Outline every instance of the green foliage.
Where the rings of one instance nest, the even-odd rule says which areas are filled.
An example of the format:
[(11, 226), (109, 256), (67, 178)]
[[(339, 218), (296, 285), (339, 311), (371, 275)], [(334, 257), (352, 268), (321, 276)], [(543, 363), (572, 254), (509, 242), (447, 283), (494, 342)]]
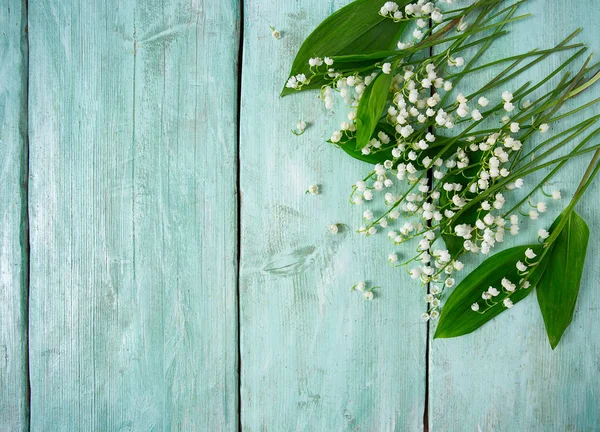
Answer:
[[(580, 43), (569, 44), (579, 29), (551, 49), (532, 51), (479, 64), (482, 55), (505, 31), (506, 25), (530, 15), (515, 15), (521, 1), (498, 9), (503, 0), (480, 0), (467, 7), (447, 11), (407, 12), (395, 21), (378, 14), (385, 0), (356, 0), (324, 20), (304, 42), (294, 61), (290, 75), (304, 74), (298, 89), (284, 88), (281, 96), (304, 90), (329, 88), (323, 93), (327, 107), (332, 108), (331, 94), (338, 89), (353, 113), (353, 127), (344, 126), (334, 134), (337, 146), (351, 157), (373, 165), (382, 164), (364, 178), (364, 184), (353, 188), (351, 201), (371, 200), (366, 188), (380, 190), (381, 183), (405, 171), (401, 164), (411, 164), (407, 178), (410, 186), (401, 196), (386, 197), (387, 211), (359, 230), (368, 234), (385, 218), (401, 210), (410, 217), (420, 216), (436, 238), (442, 238), (453, 261), (464, 253), (464, 239), (455, 235), (455, 226), (465, 224), (473, 227), (472, 238), (478, 243), (488, 228), (476, 223), (483, 216), (482, 201), (492, 202), (497, 194), (521, 187), (514, 184), (539, 170), (554, 167), (542, 182), (530, 189), (511, 210), (490, 216), (505, 219), (525, 203), (572, 158), (597, 151), (570, 205), (551, 228), (552, 234), (543, 244), (519, 246), (501, 252), (487, 259), (458, 285), (444, 303), (435, 338), (455, 337), (472, 332), (507, 309), (503, 301), (509, 298), (514, 305), (538, 287), (538, 299), (551, 345), (555, 348), (572, 319), (581, 280), (590, 229), (572, 209), (599, 169), (600, 145), (586, 146), (600, 128), (563, 156), (548, 159), (553, 153), (563, 148), (600, 118), (594, 116), (530, 149), (527, 144), (538, 131), (545, 133), (550, 125), (600, 102), (599, 98), (564, 113), (558, 112), (566, 101), (585, 91), (600, 79), (598, 64), (590, 65), (589, 57), (576, 74), (568, 69), (587, 50)], [(537, 82), (523, 81), (522, 74), (555, 53), (576, 49), (576, 53)], [(508, 63), (484, 85), (454, 102), (451, 91), (464, 79), (480, 71), (493, 69)], [(469, 153), (467, 162), (446, 165), (426, 189), (420, 185), (432, 166), (423, 160), (452, 160), (460, 148)], [(474, 108), (477, 97), (501, 90), (518, 77), (522, 84), (497, 103), (481, 102)], [(429, 20), (413, 24), (422, 28), (402, 50), (395, 49), (400, 36), (416, 18)], [(501, 175), (493, 174), (489, 184), (471, 188), (472, 182), (484, 177), (493, 159), (501, 160)], [(401, 118), (386, 113), (394, 98), (415, 91), (419, 98), (409, 97), (413, 105), (398, 104)], [(525, 250), (532, 248), (538, 256), (525, 275), (516, 268), (517, 261), (525, 261)], [(380, 145), (370, 146), (369, 140), (383, 131), (391, 138)], [(429, 267), (421, 279), (424, 283), (445, 284), (445, 280), (429, 276)], [(460, 52), (476, 46), (481, 47), (466, 64)], [(309, 66), (309, 59), (330, 57), (329, 66)], [(393, 243), (400, 244), (418, 237), (422, 233), (403, 234)], [(437, 290), (429, 312), (439, 310), (442, 290)], [(362, 88), (348, 91), (343, 81), (352, 77)], [(503, 277), (518, 286), (513, 293), (502, 288)], [(489, 299), (481, 298), (491, 285), (501, 293)], [(391, 63), (391, 74), (379, 72), (384, 62)], [(518, 126), (496, 120), (511, 111), (510, 121)], [(421, 142), (429, 131), (434, 136), (426, 146)], [(495, 154), (503, 145), (509, 149), (501, 158)], [(459, 184), (453, 191), (445, 191), (445, 183)], [(402, 67), (406, 71), (394, 82), (394, 74)], [(574, 131), (565, 139), (551, 146), (555, 139)], [(449, 75), (447, 64), (461, 68)], [(418, 204), (407, 205), (406, 201), (413, 201), (416, 187)], [(402, 0), (397, 5), (403, 10), (408, 1)], [(458, 135), (451, 131), (454, 125), (460, 125)], [(426, 201), (436, 212), (424, 209)], [(552, 87), (542, 92), (536, 91), (547, 85)], [(409, 70), (412, 78), (401, 79)], [(529, 282), (528, 288), (521, 288), (523, 281)], [(487, 140), (491, 144), (474, 146)], [(481, 309), (471, 310), (475, 302)], [(410, 133), (402, 128), (411, 125)], [(529, 95), (535, 100), (525, 103)], [(453, 215), (443, 212), (452, 208)]]
[[(474, 331), (507, 309), (501, 302), (505, 295), (502, 291), (499, 296), (494, 298), (496, 304), (484, 312), (476, 312), (471, 309), (471, 305), (476, 302), (482, 303), (482, 293), (492, 286), (501, 290), (501, 278), (506, 278), (517, 285), (522, 276), (519, 276), (518, 271), (515, 265), (519, 260), (524, 261), (525, 251), (530, 247), (539, 257), (542, 252), (542, 245), (524, 245), (505, 250), (487, 259), (475, 270), (470, 273), (454, 290), (447, 300), (441, 314), (434, 338), (450, 338), (464, 335)], [(542, 275), (547, 264), (548, 260), (542, 260), (529, 275), (530, 288), (526, 289), (517, 287), (516, 291), (510, 296), (511, 301), (515, 304), (530, 294)]]
[(391, 154), (391, 149), (389, 149), (366, 155), (362, 154), (361, 151), (356, 149), (356, 139), (353, 138), (339, 147), (350, 156), (356, 159), (373, 165), (378, 164), (383, 164), (386, 160), (390, 160), (394, 157)]
[[(456, 256), (462, 252), (464, 239), (455, 235), (453, 230), (455, 226), (463, 224), (474, 225), (479, 216), (479, 212), (478, 207), (473, 207), (463, 212), (449, 227), (449, 232), (443, 233), (442, 238), (448, 250), (452, 256)], [(460, 174), (447, 176), (444, 182), (455, 183), (463, 183), (465, 178), (476, 176), (480, 167), (474, 166), (471, 168), (467, 168)], [(459, 146), (463, 148), (468, 144), (464, 141), (457, 141), (439, 158), (445, 155), (454, 153)], [(442, 191), (440, 198), (440, 206), (444, 208), (450, 201), (446, 193)], [(471, 163), (478, 163), (482, 160), (483, 152), (478, 152), (470, 155), (472, 159)], [(472, 198), (475, 194), (468, 193), (467, 197)]]
[[(406, 21), (397, 23), (390, 19), (382, 17), (378, 12), (386, 0), (356, 0), (328, 17), (309, 35), (302, 45), (292, 64), (290, 75), (304, 74), (309, 78), (311, 74), (308, 62), (310, 58), (317, 57), (376, 53), (380, 51), (388, 51), (394, 48), (400, 36), (407, 25)], [(365, 60), (359, 59), (344, 64), (344, 69), (356, 69), (373, 64), (371, 57)], [(327, 82), (323, 76), (315, 76), (308, 85), (303, 86), (301, 90), (319, 89)], [(281, 94), (283, 96), (297, 92), (297, 90), (284, 87)], [(407, 2), (407, 0), (397, 2), (402, 9)]]
[[(569, 214), (566, 222), (547, 255), (548, 265), (538, 284), (537, 291), (537, 298), (543, 317), (549, 341), (553, 350), (558, 345), (564, 332), (571, 323), (579, 291), (590, 232), (586, 222), (574, 211)], [(552, 226), (558, 225), (559, 220), (565, 215), (560, 215)]]
[(394, 63), (392, 67), (392, 73), (388, 74), (381, 73), (376, 77), (371, 85), (367, 87), (358, 104), (356, 124), (357, 129), (356, 138), (356, 149), (359, 150), (367, 146), (385, 109), (389, 93), (389, 90), (393, 80), (395, 69), (398, 63)]

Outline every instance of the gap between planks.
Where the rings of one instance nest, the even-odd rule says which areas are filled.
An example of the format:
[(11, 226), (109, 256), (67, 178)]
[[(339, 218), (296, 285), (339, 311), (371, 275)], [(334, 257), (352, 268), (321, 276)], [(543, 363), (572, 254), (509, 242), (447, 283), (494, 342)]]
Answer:
[(243, 66), (244, 28), (244, 0), (239, 0), (238, 11), (239, 9), (238, 22), (238, 44), (237, 69), (237, 88), (236, 125), (237, 129), (236, 152), (236, 199), (237, 235), (236, 240), (237, 244), (236, 293), (237, 323), (236, 336), (237, 334), (237, 406), (238, 431), (242, 432), (242, 394), (241, 383), (242, 369), (241, 346), (241, 303), (240, 299), (241, 275), (241, 250), (242, 246), (241, 235), (242, 208), (241, 171), (240, 149), (241, 145), (241, 110), (242, 88)]
[(25, 146), (24, 153), (24, 160), (22, 164), (23, 198), (25, 202), (22, 204), (24, 224), (23, 243), (24, 243), (25, 275), (24, 287), (25, 293), (25, 305), (24, 309), (25, 317), (25, 351), (26, 357), (25, 361), (26, 379), (26, 394), (27, 420), (26, 427), (29, 431), (31, 422), (31, 385), (30, 352), (30, 333), (29, 318), (31, 267), (30, 226), (29, 201), (29, 161), (30, 151), (29, 128), (29, 80), (30, 72), (29, 37), (28, 0), (24, 0), (25, 14), (24, 40), (23, 43), (26, 51), (24, 56), (26, 61), (25, 72), (24, 96), (25, 100), (25, 127), (26, 135), (24, 141)]

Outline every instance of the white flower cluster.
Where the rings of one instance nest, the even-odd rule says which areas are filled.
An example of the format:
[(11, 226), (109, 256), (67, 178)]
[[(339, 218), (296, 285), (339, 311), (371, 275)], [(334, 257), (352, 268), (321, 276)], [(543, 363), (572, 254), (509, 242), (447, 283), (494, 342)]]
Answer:
[(537, 256), (533, 250), (529, 248), (525, 252), (524, 262), (518, 261), (515, 265), (517, 269), (517, 273), (520, 278), (518, 284), (513, 282), (504, 276), (500, 283), (500, 289), (491, 286), (485, 291), (481, 295), (482, 300), (472, 304), (471, 309), (476, 312), (483, 314), (493, 307), (501, 303), (506, 308), (512, 308), (514, 304), (511, 296), (519, 290), (525, 289), (529, 289), (531, 286), (527, 276), (539, 262), (533, 261)]
[(302, 135), (305, 131), (307, 126), (307, 122), (301, 120), (296, 123), (296, 130), (293, 129), (291, 130), (294, 135), (298, 136)]
[(306, 76), (305, 74), (298, 74), (289, 78), (286, 84), (286, 87), (299, 90), (302, 86), (309, 83), (309, 81)]
[[(452, 90), (452, 83), (437, 76), (434, 63), (428, 63), (422, 71), (415, 72), (413, 68), (409, 66), (404, 67), (401, 73), (394, 76), (391, 90), (393, 94), (393, 104), (389, 106), (388, 111), (387, 121), (403, 139), (407, 139), (412, 136), (418, 127), (422, 127), (433, 118), (440, 125), (450, 129), (454, 127), (454, 123), (443, 109), (435, 109), (442, 99), (437, 91), (432, 90), (442, 89), (446, 92)], [(340, 129), (333, 132), (331, 142), (337, 144), (342, 144), (352, 138), (355, 130), (356, 108), (367, 86), (377, 77), (377, 72), (365, 77), (354, 75), (347, 77), (337, 76), (335, 80), (335, 86), (325, 86), (322, 91), (321, 98), (324, 102), (327, 109), (333, 108), (335, 89), (351, 109), (348, 115), (348, 121), (341, 124)], [(390, 143), (391, 139), (389, 135), (381, 131), (361, 150), (364, 155), (379, 150)], [(414, 146), (415, 151), (426, 150), (435, 139), (434, 134), (425, 134)], [(391, 63), (383, 63), (382, 68), (383, 73), (391, 73)], [(417, 159), (417, 153), (412, 152), (413, 160)], [(395, 153), (404, 151), (400, 147)]]
[(380, 15), (392, 19), (396, 22), (404, 21), (412, 19), (418, 19), (417, 25), (421, 28), (427, 27), (427, 22), (420, 17), (431, 18), (434, 22), (438, 23), (443, 20), (443, 16), (439, 8), (436, 8), (434, 2), (425, 2), (425, 0), (419, 0), (415, 3), (410, 3), (404, 6), (404, 11), (402, 11), (396, 2), (388, 1), (382, 6), (379, 12)]
[(358, 291), (362, 293), (364, 299), (367, 300), (373, 300), (374, 298), (374, 291), (380, 287), (375, 287), (367, 288), (367, 284), (363, 281), (356, 284), (352, 287), (351, 291)]
[[(440, 299), (445, 289), (454, 286), (453, 272), (462, 269), (463, 264), (450, 255), (447, 249), (432, 250), (433, 245), (444, 234), (462, 240), (462, 252), (488, 254), (495, 245), (503, 242), (507, 231), (512, 235), (519, 234), (519, 215), (505, 213), (505, 192), (524, 187), (523, 178), (507, 179), (511, 174), (511, 157), (522, 149), (522, 142), (518, 139), (522, 129), (517, 122), (505, 123), (495, 132), (471, 136), (449, 156), (442, 158), (426, 152), (439, 139), (431, 130), (451, 129), (461, 121), (481, 121), (488, 112), (479, 112), (491, 103), (484, 95), (478, 98), (476, 108), (460, 93), (455, 103), (445, 109), (439, 106), (442, 99), (437, 90), (452, 91), (452, 83), (438, 76), (433, 64), (429, 63), (421, 70), (416, 71), (407, 66), (395, 76), (390, 90), (393, 94), (392, 102), (387, 111), (386, 121), (396, 131), (393, 136), (380, 130), (362, 150), (363, 156), (389, 150), (391, 157), (382, 164), (376, 164), (373, 171), (364, 179), (355, 183), (351, 200), (355, 204), (371, 202), (379, 192), (388, 210), (376, 218), (372, 210), (366, 210), (363, 215), (366, 224), (358, 230), (369, 237), (388, 226), (402, 215), (408, 218), (420, 217), (421, 221), (416, 223), (407, 222), (401, 228), (388, 232), (388, 237), (395, 246), (412, 239), (418, 239), (417, 255), (407, 263), (398, 263), (397, 254), (388, 255), (388, 261), (396, 266), (419, 263), (409, 269), (410, 276), (434, 287), (426, 298), (430, 307), (424, 319), (438, 317)], [(352, 108), (346, 122), (332, 134), (331, 142), (341, 146), (354, 136), (356, 111)], [(456, 222), (461, 213), (473, 199), (477, 199), (476, 211), (477, 217), (473, 224)], [(514, 111), (513, 95), (505, 90), (499, 99), (500, 109), (505, 112)], [(338, 89), (350, 89), (365, 82), (359, 76), (349, 80), (338, 80)], [(545, 202), (537, 202), (527, 214), (532, 219), (537, 219), (540, 213), (546, 210)], [(347, 91), (342, 95), (351, 106), (357, 105), (361, 93)], [(395, 182), (406, 182), (410, 188), (407, 193), (396, 194), (393, 189)], [(431, 178), (425, 175), (422, 169), (430, 169)], [(331, 90), (328, 86), (323, 92), (328, 98)], [(497, 189), (498, 182), (505, 182), (506, 186)], [(552, 196), (561, 196), (556, 190)]]
[[(509, 234), (516, 236), (519, 232), (519, 213), (535, 221), (547, 208), (545, 203), (527, 201), (530, 208), (523, 212), (520, 204), (508, 211), (505, 207), (508, 192), (523, 188), (524, 181), (515, 170), (525, 142), (534, 132), (545, 133), (550, 129), (548, 123), (539, 124), (526, 110), (537, 102), (524, 101), (521, 89), (514, 94), (507, 90), (485, 96), (481, 90), (468, 97), (461, 93), (452, 101), (449, 93), (455, 90), (453, 82), (446, 78), (448, 69), (464, 67), (466, 60), (449, 51), (414, 64), (404, 64), (397, 58), (375, 64), (367, 71), (342, 72), (334, 67), (334, 59), (315, 57), (308, 60), (310, 76), (302, 74), (292, 76), (286, 84), (288, 88), (300, 89), (316, 78), (324, 82), (319, 96), (328, 110), (332, 110), (337, 93), (349, 109), (346, 120), (331, 135), (330, 142), (337, 146), (356, 145), (357, 109), (366, 89), (376, 80), (390, 74), (392, 78), (384, 114), (368, 142), (360, 148), (361, 158), (379, 160), (372, 172), (354, 185), (350, 201), (355, 204), (369, 203), (374, 207), (363, 212), (364, 225), (358, 231), (367, 236), (376, 235), (379, 230), (388, 230), (388, 238), (394, 247), (414, 239), (418, 243), (414, 257), (402, 263), (395, 252), (386, 257), (391, 265), (406, 268), (412, 278), (431, 286), (425, 298), (429, 308), (422, 318), (433, 319), (439, 317), (441, 300), (445, 290), (455, 286), (454, 273), (463, 269), (463, 264), (458, 258), (464, 253), (487, 254)], [(413, 34), (414, 40), (397, 43), (400, 50), (409, 49), (430, 32), (428, 19), (437, 24), (447, 21), (433, 2), (420, 0), (401, 9), (397, 3), (390, 1), (381, 6), (380, 15), (395, 20), (414, 20), (416, 25)], [(481, 296), (489, 307), (502, 292), (509, 293), (527, 286), (526, 278), (517, 284), (505, 278), (499, 288), (491, 287)], [(479, 131), (475, 127), (491, 120), (502, 115), (500, 125)], [(373, 298), (372, 289), (367, 291), (365, 283), (359, 283), (352, 288), (364, 292), (366, 298)], [(443, 136), (459, 125), (462, 132), (467, 124), (468, 130), (449, 137)], [(455, 29), (464, 32), (468, 27), (461, 17)], [(381, 213), (374, 202), (379, 196), (386, 209)], [(529, 265), (519, 262), (517, 268), (524, 275)], [(407, 221), (400, 226), (392, 226), (402, 215)], [(507, 307), (513, 306), (509, 295), (501, 301)], [(543, 240), (549, 236), (546, 230), (539, 230), (539, 238)], [(445, 248), (438, 246), (443, 242), (452, 241), (452, 245)], [(560, 191), (554, 191), (550, 197), (560, 199)], [(479, 302), (472, 309), (479, 310)], [(461, 71), (452, 75), (461, 77)]]
[(310, 78), (303, 74), (298, 74), (294, 76), (290, 77), (286, 83), (286, 87), (292, 89), (299, 90), (305, 85), (309, 84), (311, 80), (312, 76), (316, 75), (319, 73), (324, 73), (319, 69), (324, 66), (326, 66), (328, 72), (332, 74), (332, 77), (335, 76), (334, 70), (328, 66), (333, 66), (334, 60), (328, 57), (322, 58), (316, 57), (314, 58), (310, 58), (308, 62), (312, 74)]

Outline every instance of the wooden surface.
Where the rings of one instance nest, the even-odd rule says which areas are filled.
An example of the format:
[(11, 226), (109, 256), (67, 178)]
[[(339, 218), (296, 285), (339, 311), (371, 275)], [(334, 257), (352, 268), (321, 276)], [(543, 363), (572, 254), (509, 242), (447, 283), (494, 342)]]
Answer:
[[(284, 3), (259, 0), (246, 0), (245, 18), (240, 151), (240, 178), (242, 198), (240, 299), (241, 321), (241, 369), (242, 427), (249, 431), (418, 430), (422, 425), (424, 404), (426, 329), (416, 312), (423, 304), (424, 289), (412, 283), (408, 275), (392, 269), (381, 257), (393, 252), (385, 234), (369, 239), (354, 233), (362, 220), (362, 211), (349, 203), (350, 185), (363, 177), (369, 166), (345, 157), (341, 151), (324, 142), (346, 114), (342, 108), (330, 117), (314, 92), (282, 98), (278, 96), (289, 72), (290, 61), (304, 39), (323, 18), (348, 2), (316, 0)], [(367, 302), (359, 292), (349, 292), (353, 284), (363, 281), (382, 286), (375, 301)], [(299, 119), (311, 124), (302, 136), (294, 136), (290, 131)], [(327, 228), (332, 222), (348, 225), (339, 234), (331, 235)], [(312, 183), (321, 185), (322, 193), (314, 197), (304, 193)], [(282, 40), (271, 38), (270, 24), (282, 31)]]
[(58, 0), (29, 2), (30, 86), (30, 161), (31, 272), (30, 297), (31, 425), (33, 430), (230, 430), (237, 426), (237, 395), (236, 216), (236, 117), (237, 5), (208, 0), (198, 2), (180, 1), (100, 2)]
[[(555, 351), (551, 351), (535, 295), (531, 295), (517, 306), (472, 334), (456, 339), (441, 339), (430, 342), (430, 431), (436, 431), (517, 431), (600, 431), (600, 338), (593, 336), (594, 330), (600, 326), (598, 288), (600, 281), (600, 258), (597, 251), (600, 245), (600, 212), (597, 203), (600, 192), (600, 183), (596, 180), (577, 208), (589, 225), (591, 232), (590, 242), (574, 320)], [(529, 0), (519, 12), (531, 12), (533, 17), (510, 27), (510, 34), (502, 38), (491, 55), (495, 57), (524, 52), (537, 48), (549, 48), (560, 42), (576, 29), (582, 26), (583, 32), (575, 39), (586, 43), (595, 54), (594, 62), (598, 61), (600, 49), (600, 28), (597, 23), (599, 17), (597, 4), (591, 1), (555, 3), (544, 0)], [(549, 211), (536, 223), (531, 223), (518, 239), (519, 244), (525, 239), (535, 241), (538, 227), (547, 228), (568, 202), (589, 162), (590, 155), (570, 162), (564, 171), (545, 188), (549, 191), (555, 188), (562, 191), (563, 199), (557, 203), (538, 194), (536, 198), (548, 202)], [(563, 53), (537, 65), (513, 83), (515, 89), (527, 79), (539, 79), (551, 72), (571, 54)], [(586, 111), (586, 116), (576, 115), (557, 124), (555, 131), (566, 129), (600, 112), (600, 106)], [(597, 87), (568, 103), (563, 112), (598, 97), (600, 92)], [(478, 79), (492, 79), (491, 71)], [(506, 247), (515, 242), (510, 237)], [(457, 6), (468, 2), (462, 0)]]
[(0, 431), (19, 431), (28, 429), (27, 350), (27, 210), (26, 201), (27, 155), (27, 41), (25, 32), (27, 16), (23, 3), (19, 0), (9, 0), (0, 2), (0, 153), (2, 160), (0, 164), (0, 224), (1, 228), (0, 243)]
[[(334, 431), (592, 431), (600, 429), (600, 349), (597, 287), (600, 280), (598, 182), (578, 209), (591, 227), (591, 243), (575, 319), (556, 351), (551, 351), (533, 296), (476, 333), (457, 339), (428, 341), (427, 327), (419, 319), (426, 290), (384, 261), (393, 250), (383, 234), (370, 239), (355, 234), (363, 211), (349, 204), (350, 186), (370, 169), (324, 142), (345, 114), (342, 108), (329, 115), (314, 93), (278, 98), (294, 54), (313, 27), (349, 0), (251, 0), (219, 2), (215, 0), (29, 0), (0, 0), (0, 149), (4, 159), (0, 173), (1, 222), (0, 251), (0, 430), (137, 431), (161, 430)], [(597, 7), (592, 0), (561, 2), (531, 0), (524, 8), (535, 16), (516, 26), (496, 46), (494, 56), (550, 46), (580, 26), (586, 30), (577, 38), (600, 51)], [(568, 199), (586, 162), (581, 159), (552, 184)], [(382, 287), (371, 303), (349, 288), (361, 280)], [(532, 78), (550, 71), (559, 63), (550, 60), (531, 71)], [(310, 125), (300, 138), (289, 131), (301, 119)], [(321, 195), (304, 194), (310, 184), (321, 184)], [(336, 236), (327, 231), (330, 223), (346, 224)], [(566, 198), (539, 223), (548, 225)], [(243, 60), (237, 65), (243, 15)], [(270, 25), (283, 32), (280, 40), (272, 39)], [(430, 409), (426, 426), (422, 418), (426, 405)], [(592, 100), (598, 90), (582, 96)]]

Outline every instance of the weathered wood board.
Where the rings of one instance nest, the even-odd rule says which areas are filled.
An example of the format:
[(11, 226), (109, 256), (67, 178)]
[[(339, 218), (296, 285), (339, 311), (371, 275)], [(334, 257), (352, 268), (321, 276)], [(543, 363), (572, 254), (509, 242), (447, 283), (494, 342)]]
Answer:
[[(349, 0), (228, 0), (105, 0), (29, 0), (4, 0), (0, 7), (0, 123), (2, 234), (0, 238), (0, 430), (163, 430), (384, 431), (592, 431), (600, 428), (600, 343), (594, 332), (600, 323), (596, 290), (600, 280), (598, 182), (578, 207), (592, 234), (575, 320), (555, 352), (550, 349), (534, 295), (472, 335), (450, 340), (428, 340), (427, 327), (419, 320), (425, 289), (384, 261), (391, 251), (408, 256), (408, 250), (393, 249), (383, 233), (369, 239), (355, 233), (363, 210), (348, 203), (350, 186), (370, 169), (324, 142), (346, 115), (341, 105), (329, 115), (314, 93), (278, 97), (296, 50), (318, 23)], [(578, 38), (599, 51), (598, 6), (591, 0), (564, 2), (529, 0), (521, 9), (535, 16), (510, 28), (511, 33), (494, 46), (495, 57), (553, 45), (579, 26), (585, 29)], [(560, 188), (565, 199), (551, 207), (539, 226), (546, 226), (567, 201), (588, 161), (578, 160), (547, 188)], [(372, 303), (349, 289), (362, 279), (381, 288)], [(536, 66), (529, 74), (533, 79), (558, 67), (558, 58)], [(290, 131), (300, 119), (310, 124), (299, 138)], [(237, 63), (243, 15), (243, 64)], [(322, 186), (318, 196), (304, 194), (311, 183)], [(335, 236), (326, 229), (332, 223), (345, 224)], [(270, 25), (281, 31), (282, 39), (272, 39)], [(533, 226), (517, 240), (535, 237)], [(584, 119), (575, 115), (561, 129)], [(598, 95), (597, 90), (581, 96), (586, 101)], [(493, 76), (482, 74), (472, 87)], [(428, 425), (422, 421), (428, 405)]]
[(0, 243), (0, 431), (14, 431), (28, 430), (27, 316), (27, 184), (27, 56), (26, 26), (27, 18), (24, 2), (20, 0), (7, 0), (0, 3), (0, 154), (2, 159), (0, 171), (0, 224), (1, 228)]
[(30, 154), (31, 278), (30, 293), (31, 429), (35, 430), (231, 430), (238, 426), (237, 323), (236, 290), (237, 271), (236, 120), (238, 27), (238, 2), (198, 1), (112, 1), (101, 2), (56, 0), (29, 3), (30, 89)]
[[(388, 254), (394, 251), (384, 232), (374, 238), (365, 238), (353, 232), (360, 226), (363, 209), (353, 207), (348, 200), (352, 184), (367, 174), (372, 167), (350, 159), (340, 150), (324, 142), (346, 115), (342, 108), (330, 117), (315, 92), (279, 98), (279, 93), (287, 78), (293, 57), (304, 39), (325, 17), (348, 2), (311, 0), (277, 2), (250, 0), (245, 2), (245, 19), (240, 148), (242, 205), (240, 306), (241, 310), (241, 366), (242, 428), (248, 431), (420, 430), (423, 424), (425, 369), (426, 326), (419, 321), (425, 289), (414, 284), (405, 272), (392, 269), (385, 261)], [(370, 302), (349, 288), (361, 280), (382, 286), (375, 301)], [(296, 137), (290, 131), (299, 119), (310, 125), (302, 136)], [(335, 236), (326, 229), (330, 223), (342, 223), (347, 226)], [(316, 196), (304, 194), (310, 184), (321, 184), (322, 193)], [(272, 39), (270, 25), (281, 31), (282, 39)]]
[[(600, 220), (600, 211), (596, 204), (600, 195), (600, 185), (597, 180), (577, 209), (588, 223), (591, 233), (583, 279), (574, 320), (554, 352), (547, 339), (535, 294), (472, 334), (456, 339), (431, 341), (429, 378), (430, 382), (430, 431), (544, 431), (594, 431), (600, 429), (600, 340), (594, 333), (600, 325), (598, 287), (600, 280), (600, 259), (598, 255)], [(529, 51), (535, 48), (551, 48), (581, 26), (584, 31), (574, 40), (585, 42), (595, 54), (592, 63), (598, 61), (600, 34), (598, 4), (589, 0), (576, 2), (552, 2), (541, 0), (530, 0), (522, 6), (518, 13), (532, 13), (532, 17), (509, 27), (510, 33), (499, 41), (492, 54), (496, 58)], [(549, 203), (549, 211), (539, 221), (531, 223), (516, 240), (520, 244), (526, 241), (535, 241), (538, 227), (548, 228), (558, 213), (566, 206), (590, 160), (591, 155), (570, 162), (566, 169), (545, 188), (548, 192), (555, 188), (562, 190), (563, 199), (557, 203), (540, 195), (536, 197)], [(571, 54), (563, 53), (539, 64), (526, 73), (529, 78), (538, 80), (550, 73)], [(563, 112), (598, 97), (599, 93), (596, 85), (592, 90), (581, 95), (578, 100), (568, 103)], [(567, 129), (590, 116), (589, 109), (586, 117), (579, 114), (553, 125), (555, 131)], [(491, 72), (478, 79), (492, 79)], [(600, 108), (591, 109), (592, 114), (600, 114)], [(526, 78), (520, 78), (519, 85), (524, 84)]]

